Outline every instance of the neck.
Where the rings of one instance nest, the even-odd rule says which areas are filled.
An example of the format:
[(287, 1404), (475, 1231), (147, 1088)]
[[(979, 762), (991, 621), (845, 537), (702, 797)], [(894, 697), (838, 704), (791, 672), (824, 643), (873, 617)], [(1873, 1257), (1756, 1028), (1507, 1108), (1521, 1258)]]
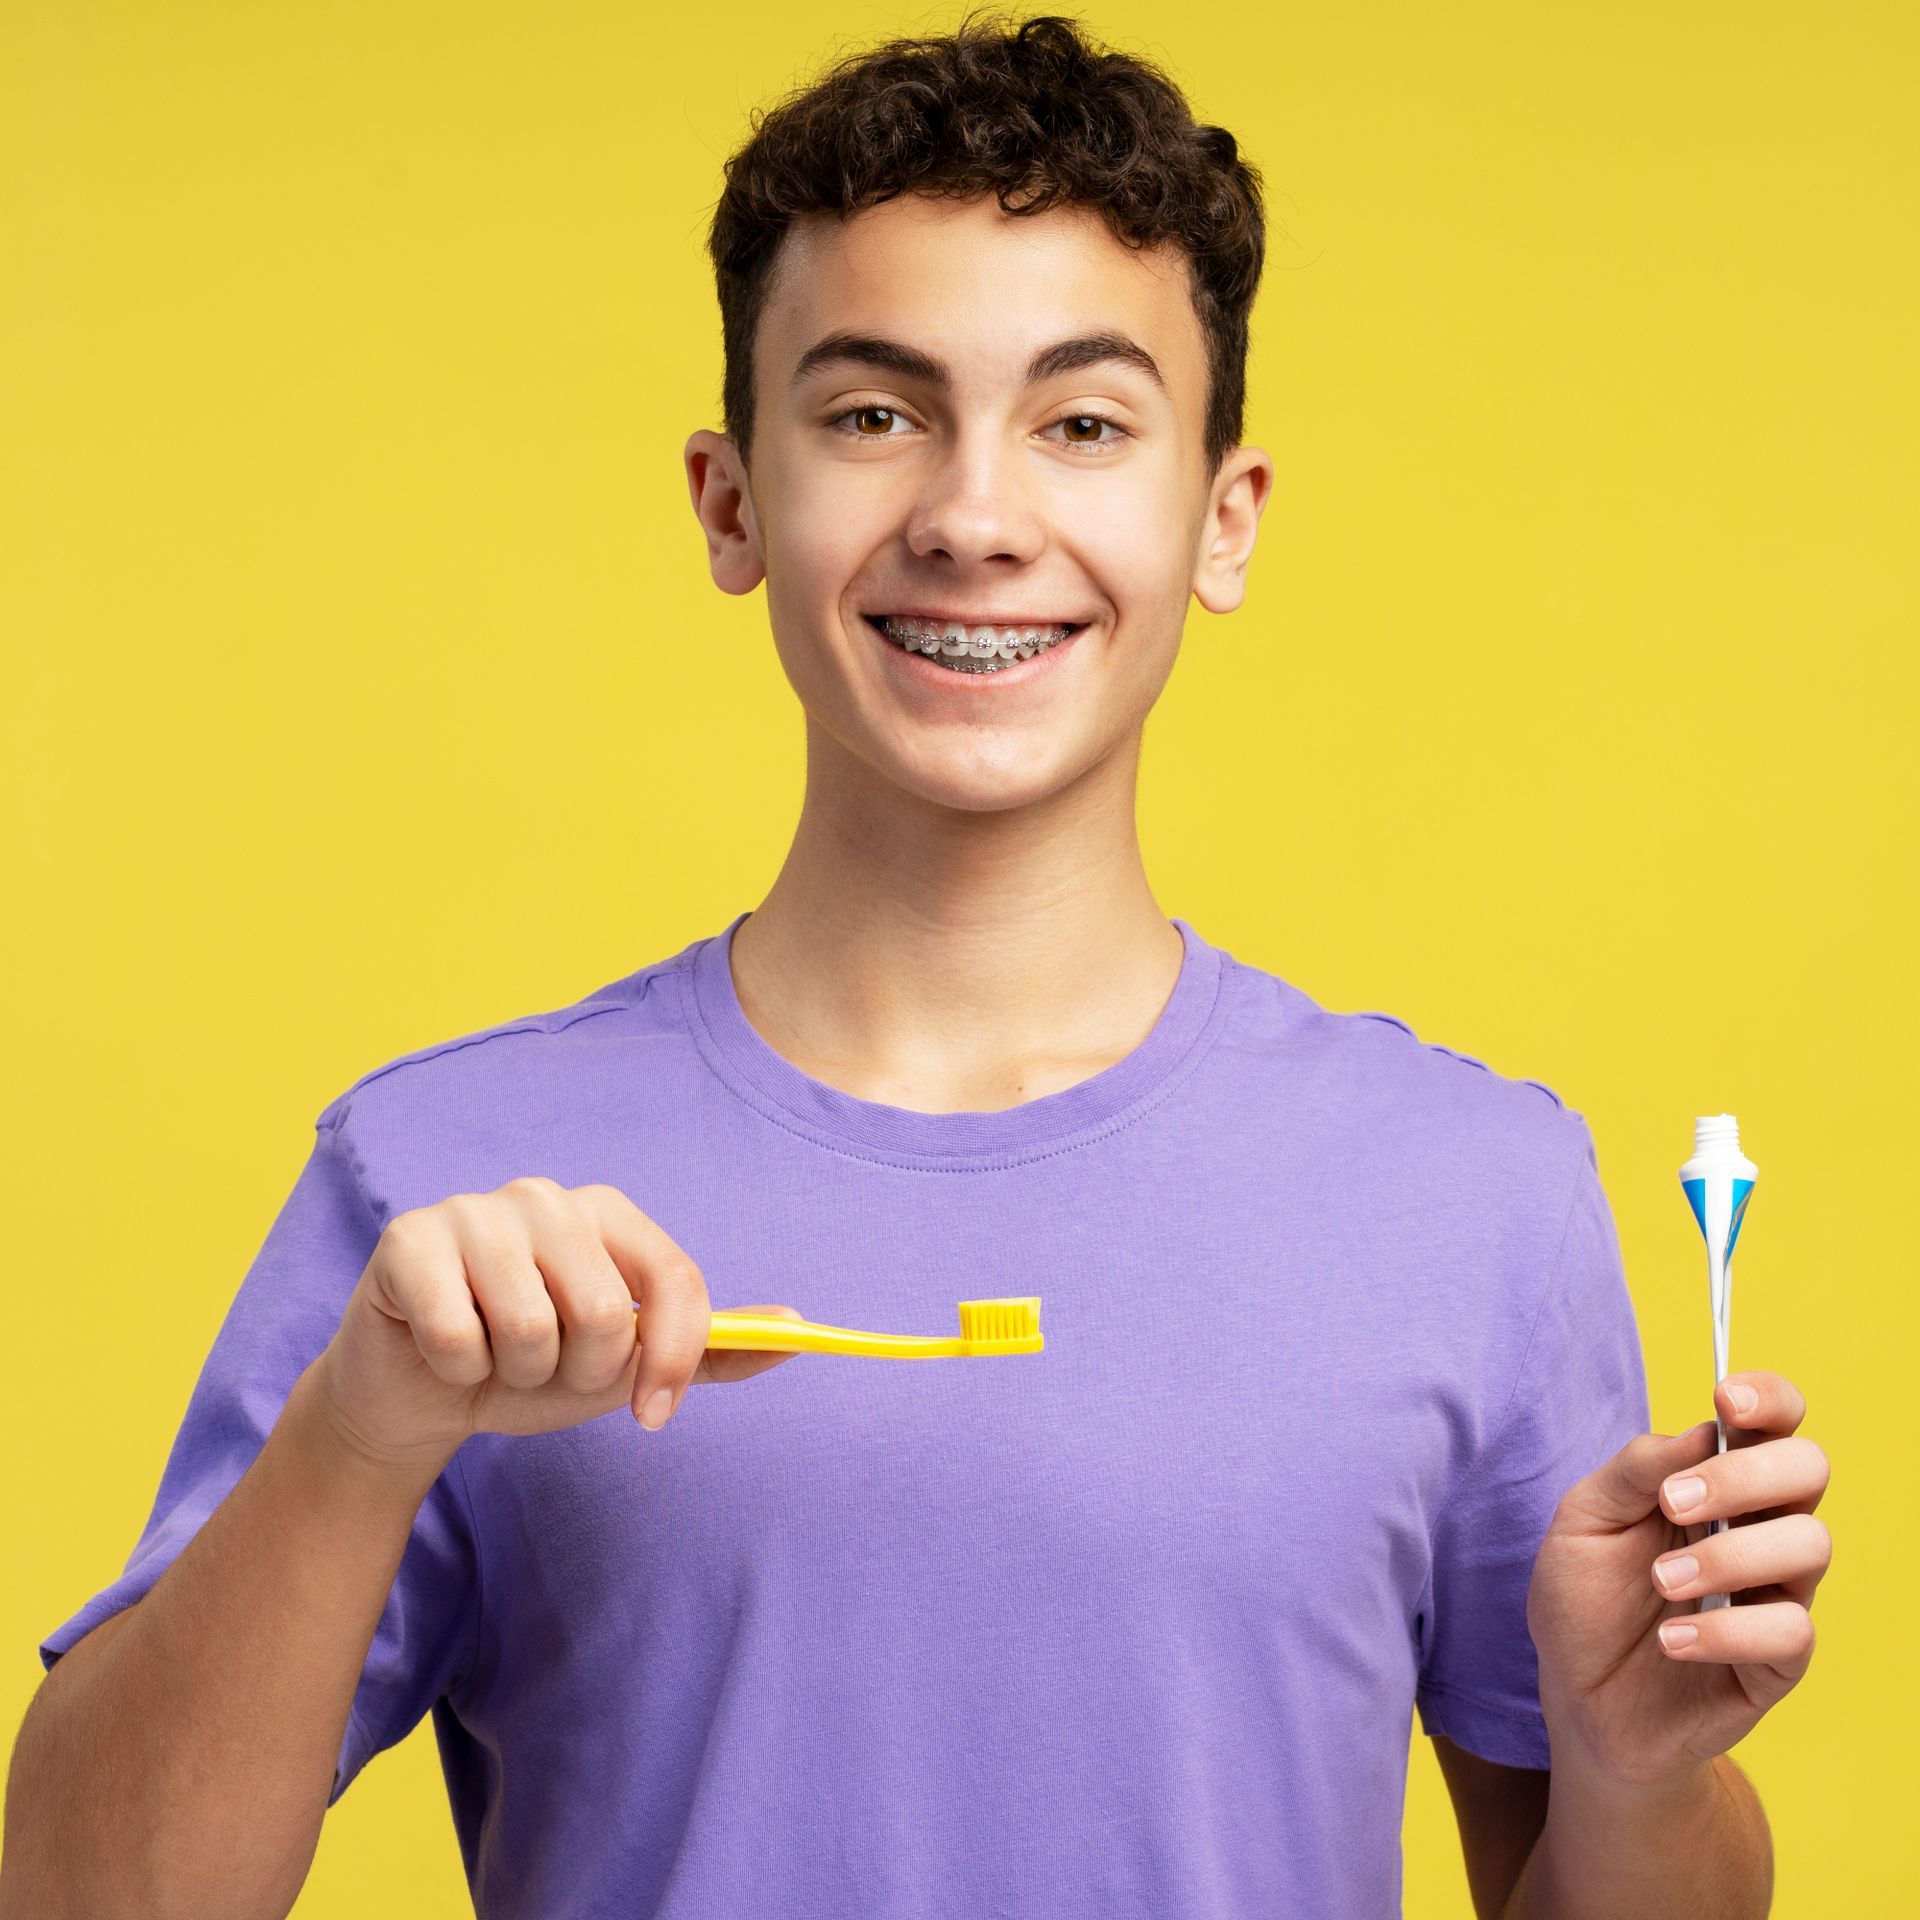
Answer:
[(805, 801), (790, 849), (769, 892), (734, 935), (731, 972), (743, 1012), (765, 1041), (802, 1071), (853, 1096), (925, 1112), (1000, 1110), (1077, 1084), (1132, 1052), (1156, 1023), (1182, 966), (1182, 939), (1151, 895), (1133, 815), (1139, 736), (1063, 790), (1025, 807), (979, 813), (947, 808), (904, 793), (809, 725)]

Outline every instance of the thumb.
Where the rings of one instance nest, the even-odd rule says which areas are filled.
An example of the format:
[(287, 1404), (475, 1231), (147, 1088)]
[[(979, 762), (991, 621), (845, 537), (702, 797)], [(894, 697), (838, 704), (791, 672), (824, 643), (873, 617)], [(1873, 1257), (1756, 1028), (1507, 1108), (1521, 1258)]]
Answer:
[(1714, 1453), (1717, 1439), (1715, 1424), (1708, 1420), (1674, 1437), (1651, 1432), (1638, 1435), (1602, 1465), (1570, 1488), (1561, 1505), (1562, 1523), (1573, 1531), (1587, 1533), (1619, 1531), (1659, 1511), (1659, 1489), (1669, 1474), (1699, 1464)]
[[(796, 1356), (797, 1349), (742, 1349), (708, 1348), (695, 1372), (695, 1382), (732, 1383), (758, 1375)], [(737, 1306), (729, 1311), (804, 1321), (806, 1316), (787, 1304)]]

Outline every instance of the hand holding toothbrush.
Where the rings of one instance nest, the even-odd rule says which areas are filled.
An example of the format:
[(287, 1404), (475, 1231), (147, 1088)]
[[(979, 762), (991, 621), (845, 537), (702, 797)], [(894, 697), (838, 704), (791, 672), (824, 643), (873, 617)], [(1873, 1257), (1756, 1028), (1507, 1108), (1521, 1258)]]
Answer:
[(738, 1383), (805, 1352), (911, 1359), (1032, 1355), (1043, 1351), (1038, 1295), (960, 1301), (957, 1336), (877, 1332), (810, 1321), (787, 1304), (714, 1309), (696, 1262), (617, 1187), (595, 1183), (567, 1189), (546, 1176), (521, 1176), (488, 1193), (458, 1193), (388, 1220), (329, 1344), (307, 1371), (329, 1425), (356, 1453), (432, 1479), (471, 1432), (534, 1435), (565, 1428), (625, 1406), (649, 1432), (663, 1426), (692, 1385)]
[[(1827, 1455), (1801, 1428), (1807, 1405), (1794, 1384), (1776, 1372), (1744, 1371), (1727, 1375), (1713, 1396), (1730, 1444), (1718, 1453), (1716, 1424), (1708, 1420), (1678, 1436), (1644, 1433), (1563, 1495), (1535, 1561), (1526, 1608), (1556, 1768), (1588, 1766), (1613, 1781), (1642, 1787), (1672, 1778), (1734, 1746), (1806, 1673), (1815, 1643), (1809, 1608), (1831, 1558), (1831, 1534), (1815, 1512), (1830, 1480)], [(1697, 1613), (1692, 1602), (1714, 1592), (1728, 1594), (1736, 1603)], [(1714, 1534), (1707, 1523), (1745, 1517), (1745, 1523)]]
[[(432, 1478), (472, 1432), (533, 1435), (565, 1428), (624, 1407), (649, 1431), (662, 1426), (693, 1384), (741, 1382), (793, 1357), (762, 1339), (754, 1352), (717, 1347), (709, 1340), (716, 1323), (703, 1276), (691, 1256), (619, 1189), (602, 1183), (566, 1188), (546, 1176), (521, 1176), (488, 1193), (462, 1193), (396, 1214), (386, 1224), (329, 1344), (307, 1370), (329, 1424), (355, 1452)], [(803, 1323), (790, 1305), (736, 1309), (736, 1316)]]

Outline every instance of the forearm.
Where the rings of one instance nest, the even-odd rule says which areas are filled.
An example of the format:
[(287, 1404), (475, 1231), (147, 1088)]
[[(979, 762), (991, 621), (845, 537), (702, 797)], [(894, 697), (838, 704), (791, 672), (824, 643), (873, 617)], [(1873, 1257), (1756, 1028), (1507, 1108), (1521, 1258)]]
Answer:
[(1551, 1775), (1547, 1821), (1502, 1912), (1502, 1920), (1617, 1920), (1621, 1914), (1652, 1920), (1764, 1920), (1772, 1902), (1772, 1858), (1769, 1828), (1753, 1788), (1737, 1765), (1723, 1755), (1678, 1780), (1656, 1787), (1624, 1788), (1557, 1761)]
[(23, 1722), (9, 1776), (0, 1920), (194, 1915), (194, 1920), (258, 1920), (287, 1913), (313, 1859), (351, 1699), (431, 1472), (380, 1466), (345, 1445), (315, 1406), (303, 1374), (259, 1456), (152, 1588), (70, 1672), (64, 1657), (46, 1677)]

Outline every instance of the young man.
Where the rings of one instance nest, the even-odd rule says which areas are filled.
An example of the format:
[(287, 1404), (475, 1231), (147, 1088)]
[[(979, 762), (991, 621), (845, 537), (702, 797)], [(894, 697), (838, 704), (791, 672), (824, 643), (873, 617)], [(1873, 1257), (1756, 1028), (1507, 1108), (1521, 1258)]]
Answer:
[[(1427, 1043), (1387, 1014), (1336, 1014), (1162, 913), (1143, 871), (1132, 808), (1142, 725), (1172, 666), (1188, 603), (1237, 608), (1274, 466), (1239, 438), (1247, 321), (1262, 258), (1257, 176), (1158, 74), (1044, 19), (881, 49), (786, 103), (733, 159), (712, 235), (725, 329), (727, 434), (694, 433), (685, 466), (718, 585), (766, 592), (774, 642), (805, 713), (808, 784), (790, 855), (756, 910), (567, 1006), (421, 1049), (364, 1075), (322, 1111), (311, 1156), (220, 1331), (128, 1570), (55, 1631), (12, 1772), (3, 1914), (285, 1911), (348, 1780), (431, 1711), (477, 1908), (490, 1917), (1361, 1916), (1395, 1912), (1409, 1714), (1438, 1742), (1480, 1912), (1568, 1919), (1765, 1911), (1768, 1833), (1728, 1748), (1807, 1667), (1826, 1467), (1781, 1376), (1734, 1375), (1719, 1404), (1755, 1444), (1716, 1457), (1711, 1426), (1650, 1435), (1640, 1351), (1590, 1131), (1553, 1090)], [(772, 1294), (812, 1319), (890, 1331), (950, 1331), (957, 1299), (1041, 1295), (1045, 1353), (934, 1366), (704, 1350), (710, 1311)], [(1698, 1595), (1738, 1588), (1742, 1605), (1694, 1616)], [(1771, 1515), (1709, 1540), (1707, 1519)]]

